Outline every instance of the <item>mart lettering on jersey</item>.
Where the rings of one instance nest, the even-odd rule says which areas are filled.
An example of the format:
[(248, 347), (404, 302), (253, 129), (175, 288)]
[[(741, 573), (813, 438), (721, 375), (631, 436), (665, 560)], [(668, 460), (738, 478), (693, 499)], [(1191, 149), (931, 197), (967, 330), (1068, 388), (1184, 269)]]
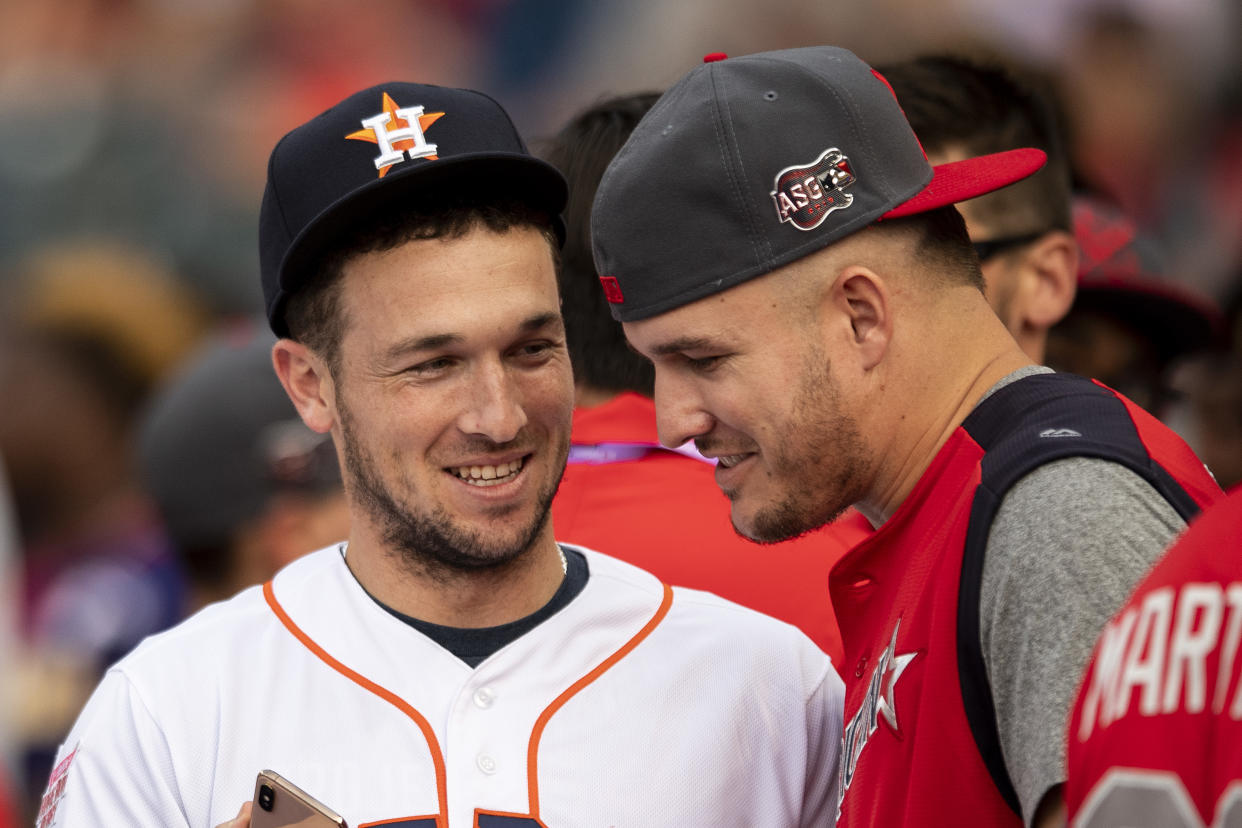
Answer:
[[(1209, 708), (1214, 715), (1227, 715), (1234, 720), (1242, 719), (1242, 688), (1239, 681), (1239, 644), (1242, 637), (1242, 581), (1223, 585), (1216, 583), (1188, 583), (1176, 590), (1170, 586), (1150, 591), (1139, 604), (1108, 623), (1101, 637), (1077, 735), (1081, 741), (1089, 737), (1095, 726), (1106, 727), (1135, 709), (1142, 716), (1179, 712), (1194, 714)], [(1218, 653), (1218, 668), (1215, 676), (1208, 676), (1208, 657)]]
[(425, 113), (423, 106), (400, 107), (385, 91), (382, 97), (382, 113), (360, 121), (364, 129), (348, 134), (345, 139), (365, 141), (377, 144), (381, 153), (373, 160), (380, 178), (384, 177), (392, 166), (407, 159), (425, 158), (431, 160), (437, 159), (438, 146), (427, 142), (424, 131), (446, 113), (442, 112)]
[(70, 768), (78, 752), (79, 746), (75, 745), (74, 749), (54, 768), (50, 776), (48, 786), (42, 798), (36, 821), (36, 828), (49, 828), (54, 825), (58, 804), (64, 796)]
[(846, 727), (843, 735), (838, 787), (837, 820), (841, 815), (841, 807), (847, 790), (852, 782), (858, 762), (870, 738), (878, 728), (881, 715), (894, 733), (900, 734), (895, 698), (896, 683), (917, 653), (896, 654), (896, 643), (901, 621), (900, 617), (895, 624), (889, 644), (881, 654), (871, 674), (864, 699)]

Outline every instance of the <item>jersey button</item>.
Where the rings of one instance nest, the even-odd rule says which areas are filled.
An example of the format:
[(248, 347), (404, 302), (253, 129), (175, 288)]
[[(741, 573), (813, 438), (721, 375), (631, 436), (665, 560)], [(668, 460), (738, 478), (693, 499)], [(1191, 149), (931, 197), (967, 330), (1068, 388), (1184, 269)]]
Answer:
[(497, 769), (497, 764), (493, 757), (485, 753), (477, 755), (476, 762), (479, 769), (484, 773), (490, 775), (496, 773)]
[(483, 709), (490, 708), (495, 700), (496, 694), (489, 688), (485, 687), (477, 690), (473, 696), (473, 700), (476, 706)]

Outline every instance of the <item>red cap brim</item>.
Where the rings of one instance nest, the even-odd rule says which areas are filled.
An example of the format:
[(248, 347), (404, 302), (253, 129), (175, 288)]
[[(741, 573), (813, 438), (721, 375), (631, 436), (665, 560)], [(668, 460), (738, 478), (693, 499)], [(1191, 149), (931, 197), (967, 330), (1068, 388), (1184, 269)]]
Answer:
[(1046, 163), (1046, 154), (1041, 150), (1033, 148), (1021, 148), (933, 166), (933, 178), (927, 186), (913, 197), (884, 214), (884, 219), (913, 215), (977, 197), (1016, 182), (1038, 171)]

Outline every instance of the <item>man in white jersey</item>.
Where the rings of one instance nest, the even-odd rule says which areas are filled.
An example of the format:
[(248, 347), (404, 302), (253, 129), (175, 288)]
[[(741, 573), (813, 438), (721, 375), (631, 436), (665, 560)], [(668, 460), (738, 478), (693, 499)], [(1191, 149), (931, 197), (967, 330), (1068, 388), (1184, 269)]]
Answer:
[[(263, 768), (275, 771), (342, 815), (351, 827), (444, 828), (542, 826), (828, 825), (832, 822), (843, 686), (826, 657), (797, 629), (704, 593), (670, 588), (638, 569), (590, 550), (556, 544), (547, 514), (566, 460), (574, 395), (554, 273), (566, 187), (556, 170), (530, 156), (503, 109), (479, 92), (392, 82), (362, 91), (289, 133), (273, 150), (261, 216), (261, 270), (277, 373), (306, 424), (332, 436), (340, 458), (351, 517), (348, 541), (301, 558), (262, 587), (251, 588), (143, 644), (109, 671), (59, 752), (39, 825), (213, 826), (234, 818)], [(233, 824), (248, 824), (249, 803)]]

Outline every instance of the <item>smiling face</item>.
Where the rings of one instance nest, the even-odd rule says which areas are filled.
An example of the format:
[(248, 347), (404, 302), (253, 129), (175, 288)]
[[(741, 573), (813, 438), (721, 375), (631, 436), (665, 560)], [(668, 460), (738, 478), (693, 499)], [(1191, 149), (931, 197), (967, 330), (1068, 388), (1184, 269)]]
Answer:
[(870, 467), (857, 422), (847, 411), (821, 339), (818, 314), (776, 272), (647, 320), (625, 323), (625, 333), (634, 347), (653, 361), (656, 371), (655, 397), (661, 442), (674, 447), (692, 438), (701, 452), (717, 459), (716, 482), (732, 502), (731, 518), (737, 532), (760, 542), (782, 541), (827, 523), (861, 496)]
[(333, 379), (336, 431), (352, 508), (386, 546), (423, 571), (440, 572), (493, 566), (512, 560), (540, 543), (552, 543), (547, 514), (567, 457), (573, 397), (572, 373), (565, 345), (552, 254), (545, 236), (531, 227), (518, 227), (500, 234), (477, 226), (460, 237), (408, 241), (386, 251), (363, 254), (345, 263), (339, 303), (345, 326)]

